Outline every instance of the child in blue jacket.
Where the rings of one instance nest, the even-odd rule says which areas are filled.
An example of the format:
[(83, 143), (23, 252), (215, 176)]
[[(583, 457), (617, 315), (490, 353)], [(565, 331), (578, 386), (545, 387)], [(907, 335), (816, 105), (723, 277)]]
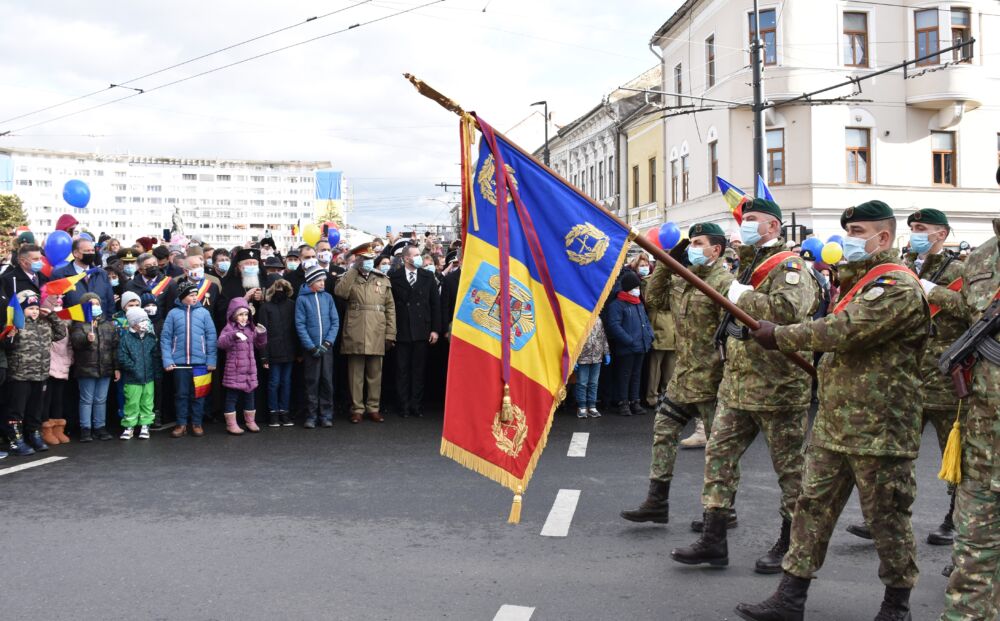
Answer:
[(318, 419), (323, 427), (332, 427), (333, 407), (333, 344), (339, 330), (339, 320), (332, 296), (325, 291), (326, 271), (318, 267), (312, 267), (305, 272), (305, 281), (296, 300), (295, 315), (295, 327), (300, 343), (305, 351), (303, 366), (307, 404), (307, 412), (304, 428), (315, 429)]
[(205, 397), (195, 397), (194, 386), (194, 367), (204, 366), (210, 372), (215, 370), (217, 362), (217, 334), (211, 313), (198, 299), (198, 287), (190, 282), (182, 282), (177, 288), (177, 300), (164, 321), (160, 338), (160, 348), (164, 370), (172, 374), (174, 379), (177, 423), (170, 436), (177, 438), (187, 435), (187, 426), (190, 419), (192, 436), (199, 437), (205, 435), (202, 427)]

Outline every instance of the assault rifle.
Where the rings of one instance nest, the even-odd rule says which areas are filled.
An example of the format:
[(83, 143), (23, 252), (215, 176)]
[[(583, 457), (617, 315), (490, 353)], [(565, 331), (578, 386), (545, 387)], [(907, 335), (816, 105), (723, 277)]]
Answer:
[(981, 358), (992, 364), (1000, 366), (1000, 345), (994, 337), (1000, 332), (1000, 298), (995, 298), (977, 322), (956, 340), (939, 358), (938, 365), (941, 372), (951, 376), (956, 394), (961, 400), (970, 394), (968, 383), (971, 377), (971, 370)]

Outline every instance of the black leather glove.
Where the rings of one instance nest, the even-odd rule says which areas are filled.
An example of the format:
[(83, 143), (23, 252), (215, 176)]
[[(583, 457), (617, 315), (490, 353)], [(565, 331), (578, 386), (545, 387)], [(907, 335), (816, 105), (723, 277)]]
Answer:
[(686, 267), (690, 266), (687, 256), (687, 248), (690, 244), (690, 240), (686, 239), (682, 239), (667, 253), (673, 258)]
[(777, 350), (779, 349), (774, 332), (776, 324), (766, 321), (759, 321), (759, 327), (755, 330), (750, 330), (750, 334), (755, 341), (765, 349), (770, 350)]
[(395, 345), (395, 341), (394, 340), (386, 339), (385, 342), (385, 351), (387, 352), (391, 350), (394, 346)]
[(315, 358), (320, 358), (324, 355), (325, 351), (322, 347), (317, 346), (310, 350), (310, 354)]

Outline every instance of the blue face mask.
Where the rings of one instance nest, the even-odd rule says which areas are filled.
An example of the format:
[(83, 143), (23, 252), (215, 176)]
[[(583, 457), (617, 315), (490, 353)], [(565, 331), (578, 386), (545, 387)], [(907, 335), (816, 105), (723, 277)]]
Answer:
[(382, 273), (387, 274), (390, 268), (390, 264), (384, 264), (379, 267), (379, 268)]
[(102, 316), (103, 312), (103, 311), (102, 307), (98, 306), (94, 306), (92, 310), (92, 317), (96, 318)]
[(119, 279), (117, 278), (110, 278), (109, 280), (112, 287), (117, 287), (119, 284)]
[(845, 237), (843, 246), (844, 252), (844, 259), (849, 262), (854, 262), (863, 260), (869, 257), (870, 253), (866, 249), (867, 243), (877, 235), (867, 239), (852, 237)]
[(422, 267), (423, 263), (423, 260), (421, 255), (416, 255), (413, 259), (413, 266), (414, 268), (418, 268)]
[(709, 260), (704, 254), (704, 248), (689, 246), (687, 249), (687, 256), (690, 263), (696, 266), (702, 266), (707, 264)]
[(639, 266), (637, 272), (639, 276), (644, 277), (648, 276), (650, 271), (648, 266)]
[(231, 267), (231, 263), (228, 261), (220, 261), (217, 265), (218, 270), (223, 273), (227, 273)]
[(366, 259), (362, 261), (361, 267), (365, 271), (371, 271), (374, 267), (374, 259)]
[(30, 268), (33, 273), (37, 273), (41, 272), (44, 267), (44, 263), (40, 260), (39, 261), (35, 261), (31, 263)]
[(762, 237), (758, 230), (760, 222), (752, 222), (746, 221), (741, 224), (740, 230), (743, 243), (750, 245), (755, 245)]
[(135, 275), (137, 269), (134, 264), (126, 264), (123, 268), (124, 274), (130, 277)]
[(930, 251), (933, 245), (929, 240), (927, 233), (911, 233), (910, 240), (910, 248), (919, 255), (925, 254)]
[(249, 276), (259, 275), (259, 266), (251, 265), (243, 268), (243, 274)]

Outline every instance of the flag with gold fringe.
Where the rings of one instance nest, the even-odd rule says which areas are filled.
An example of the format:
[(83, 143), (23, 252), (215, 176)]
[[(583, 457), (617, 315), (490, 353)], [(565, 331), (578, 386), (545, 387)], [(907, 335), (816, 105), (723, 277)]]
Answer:
[[(522, 496), (544, 449), (555, 411), (564, 397), (567, 379), (620, 270), (634, 232), (550, 170), (494, 130), (479, 117), (466, 113), (461, 120), (462, 164), (463, 263), (452, 330), (441, 454), (511, 489), (515, 493), (509, 523), (519, 522)], [(483, 133), (476, 158), (472, 152), (476, 126)]]

